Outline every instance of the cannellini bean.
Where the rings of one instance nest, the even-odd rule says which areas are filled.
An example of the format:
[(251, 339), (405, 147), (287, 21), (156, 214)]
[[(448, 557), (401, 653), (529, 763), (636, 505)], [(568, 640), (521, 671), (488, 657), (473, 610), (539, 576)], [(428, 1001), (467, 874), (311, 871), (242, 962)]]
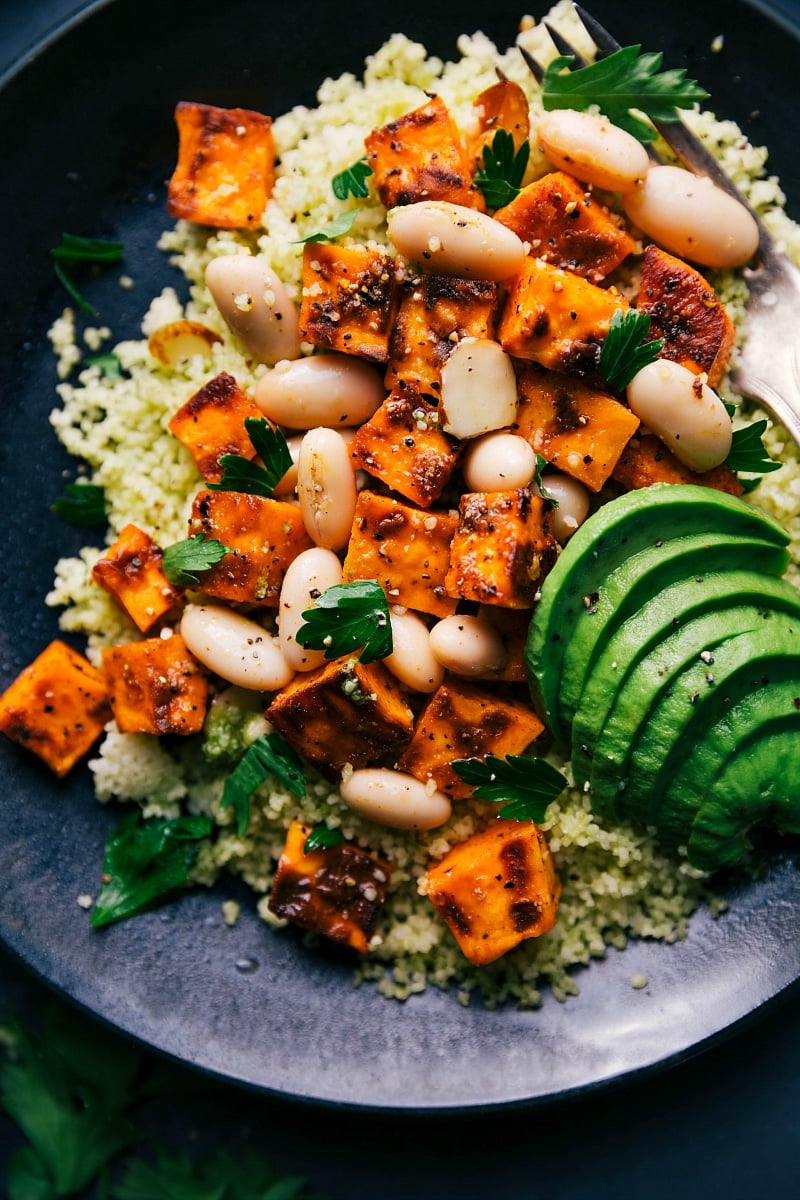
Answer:
[(530, 444), (521, 436), (505, 432), (493, 432), (472, 441), (462, 461), (463, 476), (469, 490), (483, 492), (524, 487), (531, 483), (536, 467), (536, 455)]
[(501, 281), (515, 274), (522, 266), (526, 253), (523, 243), (515, 233), (485, 214), (473, 209), (443, 201), (423, 201), (390, 209), (387, 218), (389, 236), (397, 250), (425, 270), (433, 273), (489, 281)]
[(220, 677), (238, 686), (255, 691), (274, 691), (286, 685), (293, 678), (294, 671), (282, 654), (278, 640), (254, 621), (221, 605), (187, 605), (181, 619), (180, 632), (191, 653), (202, 663)]
[(325, 662), (324, 651), (303, 648), (296, 641), (297, 631), (303, 623), (302, 613), (313, 605), (316, 598), (325, 590), (342, 582), (342, 566), (336, 555), (330, 550), (318, 547), (302, 551), (289, 565), (284, 576), (279, 599), (279, 643), (285, 660), (295, 671), (311, 671)]
[(758, 227), (753, 217), (740, 202), (713, 184), (711, 180), (675, 166), (652, 166), (641, 187), (623, 196), (623, 205), (630, 220), (665, 249), (679, 256), (710, 267), (727, 268), (744, 265), (756, 251), (759, 239)]
[(692, 470), (702, 472), (720, 465), (728, 455), (732, 438), (731, 420), (722, 402), (700, 377), (681, 365), (666, 359), (659, 359), (641, 369), (629, 383), (626, 394), (629, 406), (645, 425), (658, 435), (681, 462)]
[(617, 192), (629, 192), (638, 187), (648, 173), (649, 158), (643, 145), (634, 137), (604, 117), (569, 109), (550, 111), (540, 120), (537, 129), (537, 143), (553, 166), (583, 181), (602, 189)]
[(300, 354), (300, 344), (298, 314), (285, 286), (263, 256), (232, 254), (213, 258), (206, 268), (205, 281), (226, 324), (258, 361), (271, 365), (283, 359), (297, 359)]
[(386, 393), (380, 376), (371, 365), (350, 355), (331, 353), (289, 361), (281, 361), (258, 381), (254, 394), (255, 402), (266, 416), (276, 423), (292, 429), (309, 429), (319, 426), (334, 428), (350, 425), (360, 425), (371, 417), (383, 401)]
[(297, 491), (304, 523), (308, 533), (316, 545), (332, 550), (344, 548), (349, 538), (355, 513), (357, 494), (355, 477), (347, 441), (334, 429), (320, 427), (308, 431), (302, 441), (298, 463)]
[(386, 768), (367, 768), (354, 771), (342, 779), (340, 789), (342, 797), (348, 805), (367, 819), (379, 824), (399, 829), (431, 829), (443, 824), (451, 817), (452, 807), (450, 797), (410, 775)]
[(148, 340), (148, 349), (151, 355), (166, 365), (174, 366), (183, 360), (199, 355), (205, 358), (211, 358), (214, 345), (221, 343), (222, 339), (217, 333), (199, 322), (183, 319), (162, 325), (152, 333)]
[(462, 676), (484, 676), (491, 675), (503, 669), (507, 662), (507, 652), (499, 633), (481, 618), (468, 615), (451, 615), (437, 622), (430, 630), (429, 641), (432, 652), (445, 669)]
[(422, 619), (414, 613), (392, 609), (390, 615), (393, 646), (392, 653), (382, 661), (400, 681), (413, 690), (424, 693), (432, 693), (442, 684), (444, 676), (444, 668), (433, 653), (430, 645), (428, 628)]
[(511, 425), (516, 417), (518, 399), (516, 379), (511, 360), (498, 343), (487, 339), (468, 337), (458, 342), (446, 361), (441, 376), (440, 410), (442, 427), (450, 434), (461, 439), (470, 438)]
[(564, 543), (577, 529), (588, 516), (590, 499), (588, 490), (580, 483), (568, 476), (557, 473), (545, 472), (542, 476), (542, 484), (545, 491), (559, 503), (552, 511), (552, 532), (558, 543)]

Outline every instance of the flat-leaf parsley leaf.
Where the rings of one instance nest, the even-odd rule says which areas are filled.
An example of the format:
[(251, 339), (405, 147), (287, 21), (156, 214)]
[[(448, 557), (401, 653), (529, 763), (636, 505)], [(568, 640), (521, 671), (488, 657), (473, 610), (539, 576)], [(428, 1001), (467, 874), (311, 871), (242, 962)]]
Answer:
[(222, 810), (233, 806), (237, 822), (237, 831), (241, 837), (247, 832), (250, 816), (250, 798), (255, 790), (270, 776), (275, 777), (282, 786), (302, 799), (306, 794), (305, 779), (300, 758), (282, 736), (273, 732), (261, 736), (249, 747), (225, 782), (221, 804)]
[(388, 604), (384, 591), (376, 581), (364, 580), (328, 587), (316, 600), (314, 606), (301, 613), (304, 621), (296, 633), (296, 642), (303, 647), (323, 650), (326, 659), (333, 659), (359, 650), (360, 662), (367, 663), (383, 659), (392, 652), (392, 635)]
[(175, 587), (192, 587), (201, 583), (197, 572), (205, 572), (218, 563), (229, 552), (229, 548), (216, 539), (208, 538), (201, 532), (165, 548), (163, 552), (162, 567), (167, 578)]
[(350, 232), (356, 218), (360, 212), (360, 208), (353, 208), (342, 213), (315, 233), (298, 240), (301, 244), (321, 243), (334, 241), (338, 237)]
[(304, 850), (306, 854), (318, 849), (335, 847), (344, 843), (345, 839), (341, 830), (337, 828), (330, 828), (324, 823), (314, 827), (305, 839)]
[(124, 250), (124, 243), (63, 233), (61, 243), (50, 251), (57, 277), (79, 308), (88, 315), (97, 316), (97, 310), (83, 297), (66, 268), (65, 264), (72, 266), (90, 263), (105, 264), (116, 262), (122, 257)]
[(502, 803), (498, 816), (519, 821), (531, 820), (536, 823), (543, 822), (549, 804), (559, 796), (567, 785), (567, 779), (545, 759), (513, 755), (502, 758), (489, 754), (484, 761), (478, 758), (455, 760), (452, 765), (461, 779), (475, 789), (473, 795), (478, 799)]
[(64, 493), (52, 504), (52, 511), (75, 526), (97, 526), (105, 524), (107, 520), (105, 494), (102, 486), (89, 483), (70, 482), (65, 484)]
[(251, 442), (261, 460), (261, 465), (242, 455), (226, 453), (218, 459), (223, 471), (221, 480), (206, 485), (212, 490), (244, 492), (270, 498), (280, 480), (292, 466), (292, 459), (284, 433), (264, 418), (246, 417), (244, 424)]
[(489, 208), (496, 209), (508, 204), (518, 196), (528, 163), (530, 152), (530, 144), (526, 139), (516, 151), (513, 136), (507, 131), (501, 128), (496, 131), (491, 146), (485, 145), (483, 149), (483, 165), (478, 167), (475, 176), (475, 182), (482, 192)]
[(766, 420), (762, 419), (733, 432), (731, 449), (724, 463), (733, 471), (762, 475), (779, 470), (783, 464), (770, 458), (763, 444), (762, 438), (768, 424)]
[(331, 184), (334, 195), (341, 200), (345, 200), (351, 195), (355, 198), (366, 198), (370, 192), (366, 181), (374, 172), (367, 162), (366, 158), (362, 158), (332, 178)]
[(603, 344), (597, 368), (599, 372), (615, 390), (622, 392), (641, 369), (657, 359), (664, 345), (663, 339), (646, 340), (650, 327), (649, 314), (631, 309), (624, 312), (617, 310), (613, 315), (606, 338)]

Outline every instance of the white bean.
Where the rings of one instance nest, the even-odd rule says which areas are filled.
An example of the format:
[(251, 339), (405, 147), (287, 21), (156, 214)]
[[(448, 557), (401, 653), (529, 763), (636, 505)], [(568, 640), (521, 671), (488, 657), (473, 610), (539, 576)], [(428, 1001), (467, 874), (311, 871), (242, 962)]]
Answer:
[(319, 427), (307, 432), (302, 441), (298, 463), (297, 491), (302, 515), (307, 532), (316, 545), (332, 550), (342, 549), (349, 541), (356, 505), (357, 493), (355, 476), (347, 443), (337, 431), (329, 428)]
[(658, 435), (681, 462), (692, 470), (702, 472), (720, 465), (728, 455), (732, 438), (731, 420), (722, 402), (700, 377), (678, 363), (663, 358), (640, 369), (628, 385), (627, 398), (629, 406), (645, 425)]
[(359, 425), (369, 419), (384, 400), (386, 393), (380, 376), (371, 365), (352, 356), (332, 353), (278, 363), (258, 381), (254, 394), (255, 402), (266, 416), (276, 423), (292, 429), (309, 429), (319, 426), (334, 428), (350, 425)]
[(759, 238), (758, 227), (753, 217), (741, 203), (713, 184), (711, 180), (675, 166), (651, 167), (641, 187), (623, 196), (623, 205), (630, 220), (662, 247), (678, 256), (713, 268), (728, 268), (744, 265), (756, 251)]
[(295, 674), (281, 652), (278, 640), (253, 620), (220, 605), (187, 605), (181, 619), (180, 632), (191, 653), (202, 663), (220, 677), (238, 686), (254, 691), (275, 691), (285, 686)]
[(604, 117), (570, 109), (562, 109), (549, 112), (540, 120), (537, 129), (537, 143), (553, 166), (583, 181), (602, 189), (617, 192), (629, 192), (638, 187), (648, 173), (649, 159), (644, 146), (634, 137)]
[(271, 365), (283, 359), (297, 359), (300, 354), (300, 343), (298, 314), (285, 286), (263, 255), (230, 254), (212, 258), (205, 271), (205, 282), (226, 324), (258, 361)]
[(459, 439), (470, 438), (511, 425), (516, 417), (518, 398), (516, 378), (511, 360), (498, 343), (488, 339), (468, 337), (458, 342), (444, 364), (441, 376), (440, 409), (442, 428)]
[(557, 541), (563, 544), (573, 534), (586, 518), (589, 510), (590, 498), (588, 490), (578, 481), (562, 474), (546, 472), (542, 475), (542, 485), (546, 492), (558, 502), (558, 506), (552, 509), (552, 532)]
[(503, 281), (519, 271), (526, 255), (525, 246), (517, 235), (487, 215), (471, 208), (442, 201), (423, 201), (391, 209), (387, 216), (389, 235), (397, 250), (427, 272), (488, 281)]
[(452, 805), (448, 796), (408, 774), (385, 768), (367, 768), (354, 771), (343, 779), (340, 786), (341, 796), (348, 805), (368, 820), (397, 829), (431, 829), (443, 824), (451, 817)]
[(317, 597), (329, 587), (339, 585), (342, 580), (342, 566), (336, 555), (330, 550), (318, 547), (302, 551), (289, 565), (284, 576), (279, 599), (279, 642), (284, 658), (295, 671), (310, 671), (322, 665), (325, 660), (324, 651), (304, 648), (296, 642), (297, 631), (303, 623), (302, 613), (313, 605)]
[(485, 621), (475, 616), (454, 614), (438, 621), (430, 630), (429, 641), (432, 652), (445, 669), (462, 676), (490, 676), (502, 670), (507, 664), (507, 652), (499, 633)]
[(444, 668), (432, 652), (429, 639), (428, 627), (416, 613), (391, 609), (390, 617), (393, 645), (392, 653), (383, 660), (385, 666), (410, 689), (424, 693), (432, 693), (442, 684), (444, 676)]
[(530, 444), (521, 436), (505, 432), (492, 432), (471, 442), (462, 462), (462, 471), (468, 490), (487, 492), (528, 486), (533, 478), (536, 466), (536, 455)]
[(186, 319), (180, 319), (161, 326), (152, 333), (148, 340), (148, 350), (156, 359), (167, 365), (176, 366), (181, 362), (198, 355), (207, 359), (212, 358), (214, 346), (221, 343), (222, 339), (216, 332), (199, 322)]

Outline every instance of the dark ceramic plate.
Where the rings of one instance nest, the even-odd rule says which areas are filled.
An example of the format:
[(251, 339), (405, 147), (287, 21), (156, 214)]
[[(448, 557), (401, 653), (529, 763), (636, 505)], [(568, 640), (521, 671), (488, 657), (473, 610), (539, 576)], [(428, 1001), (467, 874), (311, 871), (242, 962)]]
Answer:
[[(671, 947), (639, 943), (580, 973), (581, 996), (562, 1005), (547, 996), (540, 1012), (488, 1011), (434, 990), (404, 1005), (387, 1002), (370, 987), (352, 988), (349, 966), (328, 955), (309, 955), (292, 936), (274, 937), (257, 918), (250, 898), (235, 929), (222, 926), (219, 893), (187, 895), (168, 908), (94, 934), (76, 898), (95, 889), (110, 814), (95, 804), (85, 770), (63, 784), (3, 739), (0, 754), (0, 933), (7, 946), (46, 980), (101, 1018), (164, 1052), (225, 1077), (288, 1095), (332, 1102), (409, 1109), (451, 1109), (545, 1099), (596, 1086), (685, 1056), (741, 1022), (800, 977), (800, 877), (789, 858), (774, 860), (764, 879), (735, 889), (728, 914), (717, 921), (698, 913), (686, 942)], [(166, 222), (162, 202), (174, 155), (173, 105), (181, 97), (278, 113), (297, 102), (313, 102), (313, 87), (326, 75), (353, 69), (397, 26), (449, 57), (459, 30), (482, 28), (502, 46), (513, 40), (518, 12), (512, 4), (488, 6), (475, 0), (407, 0), (402, 9), (347, 0), (331, 5), (309, 0), (301, 8), (255, 1), (117, 0), (91, 6), (7, 78), (1, 97), (3, 123), (2, 390), (0, 445), (4, 504), (0, 597), (0, 686), (4, 687), (56, 632), (56, 615), (43, 605), (57, 555), (76, 552), (82, 538), (48, 511), (68, 463), (47, 426), (55, 379), (45, 331), (63, 303), (47, 253), (65, 230), (122, 238), (136, 288), (126, 293), (109, 276), (92, 285), (92, 297), (117, 337), (135, 336), (145, 302), (171, 275), (154, 242)], [(771, 168), (780, 174), (799, 216), (800, 190), (793, 125), (799, 48), (797, 32), (742, 0), (682, 0), (632, 11), (624, 0), (598, 0), (592, 7), (621, 40), (664, 50), (668, 65), (684, 64), (712, 92), (712, 106), (772, 148)], [(647, 975), (649, 987), (635, 992), (628, 983), (633, 973)], [(723, 52), (711, 52), (712, 39), (724, 34)]]

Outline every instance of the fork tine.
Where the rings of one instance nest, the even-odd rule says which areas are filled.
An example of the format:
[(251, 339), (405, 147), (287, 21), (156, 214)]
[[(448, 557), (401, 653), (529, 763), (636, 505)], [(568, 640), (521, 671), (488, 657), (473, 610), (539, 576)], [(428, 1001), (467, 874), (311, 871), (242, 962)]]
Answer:
[(518, 48), (527, 66), (538, 83), (541, 84), (544, 77), (544, 71), (538, 62), (521, 44)]
[(543, 23), (559, 54), (562, 55), (571, 56), (574, 60), (573, 64), (574, 68), (579, 69), (588, 65), (588, 61), (553, 27), (546, 20)]

